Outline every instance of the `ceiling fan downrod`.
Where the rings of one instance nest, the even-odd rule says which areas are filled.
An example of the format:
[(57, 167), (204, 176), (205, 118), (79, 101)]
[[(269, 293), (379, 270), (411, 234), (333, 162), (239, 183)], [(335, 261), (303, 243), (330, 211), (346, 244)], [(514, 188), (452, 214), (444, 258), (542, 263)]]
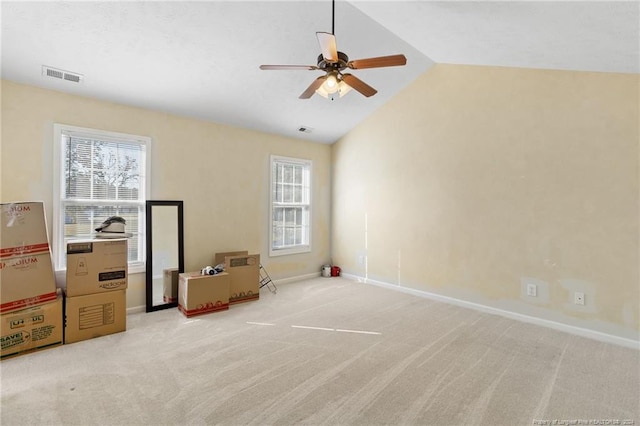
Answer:
[(332, 34), (335, 35), (335, 0), (332, 0)]

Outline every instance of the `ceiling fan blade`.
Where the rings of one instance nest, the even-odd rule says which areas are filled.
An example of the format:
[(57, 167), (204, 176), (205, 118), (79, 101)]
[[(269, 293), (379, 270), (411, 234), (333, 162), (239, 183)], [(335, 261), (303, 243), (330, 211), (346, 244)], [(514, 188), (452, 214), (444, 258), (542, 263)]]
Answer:
[(259, 69), (264, 70), (317, 70), (318, 68), (317, 66), (307, 65), (260, 65)]
[(352, 69), (357, 69), (376, 68), (381, 67), (400, 66), (406, 64), (406, 57), (400, 53), (399, 55), (395, 55), (362, 59), (354, 60), (348, 62), (347, 66)]
[(366, 97), (374, 96), (377, 92), (377, 90), (368, 85), (358, 78), (350, 74), (342, 74), (342, 80), (348, 85), (359, 92)]
[(326, 78), (326, 76), (321, 76), (314, 80), (311, 84), (299, 97), (299, 99), (309, 99), (315, 92), (323, 83)]
[(316, 32), (317, 37), (320, 45), (322, 54), (326, 62), (338, 62), (338, 55), (336, 42), (334, 34), (323, 32)]

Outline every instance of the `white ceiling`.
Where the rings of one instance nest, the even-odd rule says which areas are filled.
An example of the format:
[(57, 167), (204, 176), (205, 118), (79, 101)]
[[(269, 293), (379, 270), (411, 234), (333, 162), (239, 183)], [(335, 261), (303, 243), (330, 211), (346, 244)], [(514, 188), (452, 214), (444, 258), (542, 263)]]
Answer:
[[(435, 63), (486, 65), (603, 72), (640, 73), (640, 1), (493, 2), (479, 1), (336, 1), (335, 32), (339, 49), (355, 59), (403, 53), (407, 58), (407, 66), (351, 71), (379, 92), (369, 99), (354, 91), (334, 102), (316, 95), (305, 101), (297, 98), (317, 76), (323, 75), (318, 71), (261, 71), (260, 64), (314, 65), (320, 52), (315, 31), (332, 31), (331, 0), (163, 2), (59, 2), (1, 2), (2, 33), (1, 70), (3, 79), (114, 102), (324, 143), (337, 140)], [(85, 76), (80, 85), (42, 76), (42, 64)], [(299, 133), (300, 126), (311, 128), (311, 133)]]

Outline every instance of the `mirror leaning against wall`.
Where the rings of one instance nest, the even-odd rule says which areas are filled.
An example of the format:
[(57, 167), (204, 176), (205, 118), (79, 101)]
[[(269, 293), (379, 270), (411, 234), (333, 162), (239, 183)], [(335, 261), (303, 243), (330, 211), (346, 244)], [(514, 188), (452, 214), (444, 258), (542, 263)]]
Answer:
[(146, 312), (152, 312), (177, 306), (178, 274), (184, 271), (183, 202), (182, 201), (156, 200), (146, 200)]

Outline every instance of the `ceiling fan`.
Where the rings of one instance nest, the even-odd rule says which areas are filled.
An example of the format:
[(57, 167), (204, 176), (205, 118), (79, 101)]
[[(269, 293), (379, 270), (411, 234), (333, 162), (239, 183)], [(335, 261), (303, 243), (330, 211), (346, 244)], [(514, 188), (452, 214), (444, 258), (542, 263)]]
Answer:
[(406, 65), (406, 57), (402, 54), (354, 60), (350, 60), (346, 54), (337, 50), (336, 39), (334, 34), (335, 20), (335, 0), (332, 0), (332, 33), (316, 32), (321, 51), (317, 61), (317, 65), (260, 65), (260, 70), (319, 70), (325, 72), (325, 75), (318, 77), (311, 84), (298, 98), (303, 99), (308, 99), (315, 93), (332, 100), (337, 96), (342, 97), (353, 88), (366, 97), (374, 96), (378, 91), (350, 73), (342, 73), (348, 69), (355, 70), (362, 69)]

